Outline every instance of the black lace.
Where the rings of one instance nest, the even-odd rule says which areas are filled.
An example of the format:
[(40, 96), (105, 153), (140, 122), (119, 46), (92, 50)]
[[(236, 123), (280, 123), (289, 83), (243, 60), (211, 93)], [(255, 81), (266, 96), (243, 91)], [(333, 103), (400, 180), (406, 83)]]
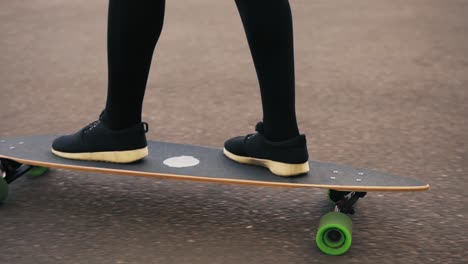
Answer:
[(84, 128), (83, 133), (87, 133), (91, 131), (93, 129), (102, 121), (99, 120), (97, 120), (93, 122), (88, 125)]
[(249, 134), (244, 137), (244, 145), (248, 139), (252, 136), (256, 134), (257, 133), (251, 133), (253, 134)]
[(263, 122), (258, 122), (255, 127), (255, 129), (257, 133), (255, 133), (247, 134), (244, 138), (244, 143), (251, 137), (258, 133), (261, 134), (263, 134)]

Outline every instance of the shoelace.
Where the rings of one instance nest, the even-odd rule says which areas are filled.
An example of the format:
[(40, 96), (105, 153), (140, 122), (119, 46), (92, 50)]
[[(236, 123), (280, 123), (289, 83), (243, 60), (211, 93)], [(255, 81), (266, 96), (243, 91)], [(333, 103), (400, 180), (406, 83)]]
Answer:
[(253, 134), (249, 134), (244, 137), (244, 144), (245, 144), (247, 140), (251, 137), (257, 133), (251, 133)]
[(91, 131), (93, 129), (102, 121), (99, 120), (97, 120), (95, 121), (90, 124), (84, 129), (83, 133), (87, 133)]
[[(97, 120), (91, 123), (87, 126), (85, 128), (83, 131), (83, 133), (88, 133), (92, 130), (98, 125), (100, 124), (101, 120)], [(146, 134), (149, 130), (149, 126), (147, 122), (142, 122), (144, 131)]]

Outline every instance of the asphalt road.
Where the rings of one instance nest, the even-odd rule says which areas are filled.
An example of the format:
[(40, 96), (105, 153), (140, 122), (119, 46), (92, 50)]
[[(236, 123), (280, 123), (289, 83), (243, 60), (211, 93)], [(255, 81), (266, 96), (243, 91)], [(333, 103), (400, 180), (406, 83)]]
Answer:
[[(468, 259), (467, 195), (468, 145), (468, 2), (461, 0), (378, 0), (292, 1), (296, 55), (297, 110), (301, 131), (307, 134), (311, 159), (368, 168), (416, 178), (431, 183), (432, 190), (421, 193), (378, 193), (368, 195), (358, 206), (354, 221), (353, 246), (346, 256), (334, 257), (323, 255), (315, 246), (314, 235), (320, 218), (330, 207), (323, 190), (283, 189), (197, 183), (84, 173), (55, 170), (39, 178), (23, 178), (11, 185), (11, 196), (0, 208), (0, 263), (279, 263), (466, 263)], [(96, 119), (104, 105), (107, 81), (106, 64), (106, 37), (107, 1), (75, 0), (34, 0), (30, 1), (0, 1), (0, 136), (71, 133)], [(149, 139), (220, 147), (227, 138), (251, 132), (261, 113), (258, 85), (247, 44), (234, 1), (186, 0), (167, 2), (165, 26), (155, 54), (144, 107), (144, 119), (150, 123)]]

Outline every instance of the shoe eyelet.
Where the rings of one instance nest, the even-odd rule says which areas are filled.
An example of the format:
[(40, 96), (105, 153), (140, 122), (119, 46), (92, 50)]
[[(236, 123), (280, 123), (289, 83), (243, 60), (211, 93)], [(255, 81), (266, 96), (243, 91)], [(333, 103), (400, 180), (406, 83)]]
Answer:
[(84, 131), (84, 133), (88, 133), (89, 132), (97, 126), (100, 122), (100, 120), (96, 120), (98, 121), (95, 121), (89, 125), (88, 126)]

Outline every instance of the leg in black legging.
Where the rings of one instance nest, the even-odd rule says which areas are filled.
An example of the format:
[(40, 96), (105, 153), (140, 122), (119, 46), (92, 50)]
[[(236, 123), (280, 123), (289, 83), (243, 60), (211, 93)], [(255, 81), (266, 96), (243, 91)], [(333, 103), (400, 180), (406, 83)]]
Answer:
[(293, 38), (293, 30), (291, 10), (288, 0), (235, 0), (242, 20), (257, 73), (262, 99), (264, 131), (266, 138), (275, 141), (279, 141), (291, 138), (299, 135), (295, 111), (295, 84)]
[[(124, 128), (141, 122), (142, 103), (153, 52), (160, 35), (163, 24), (165, 0), (146, 0), (132, 1), (110, 0), (109, 7), (108, 36), (108, 52), (109, 80), (106, 110), (103, 118), (105, 123), (114, 129)], [(262, 98), (264, 128), (266, 137), (276, 141), (287, 139), (298, 135), (298, 131), (295, 113), (293, 36), (291, 11), (288, 0), (236, 0), (245, 30), (258, 76)]]
[(132, 126), (141, 122), (142, 105), (153, 52), (162, 30), (165, 10), (165, 0), (109, 0), (108, 28), (108, 91), (105, 112), (102, 118), (105, 124), (113, 129), (120, 129)]

